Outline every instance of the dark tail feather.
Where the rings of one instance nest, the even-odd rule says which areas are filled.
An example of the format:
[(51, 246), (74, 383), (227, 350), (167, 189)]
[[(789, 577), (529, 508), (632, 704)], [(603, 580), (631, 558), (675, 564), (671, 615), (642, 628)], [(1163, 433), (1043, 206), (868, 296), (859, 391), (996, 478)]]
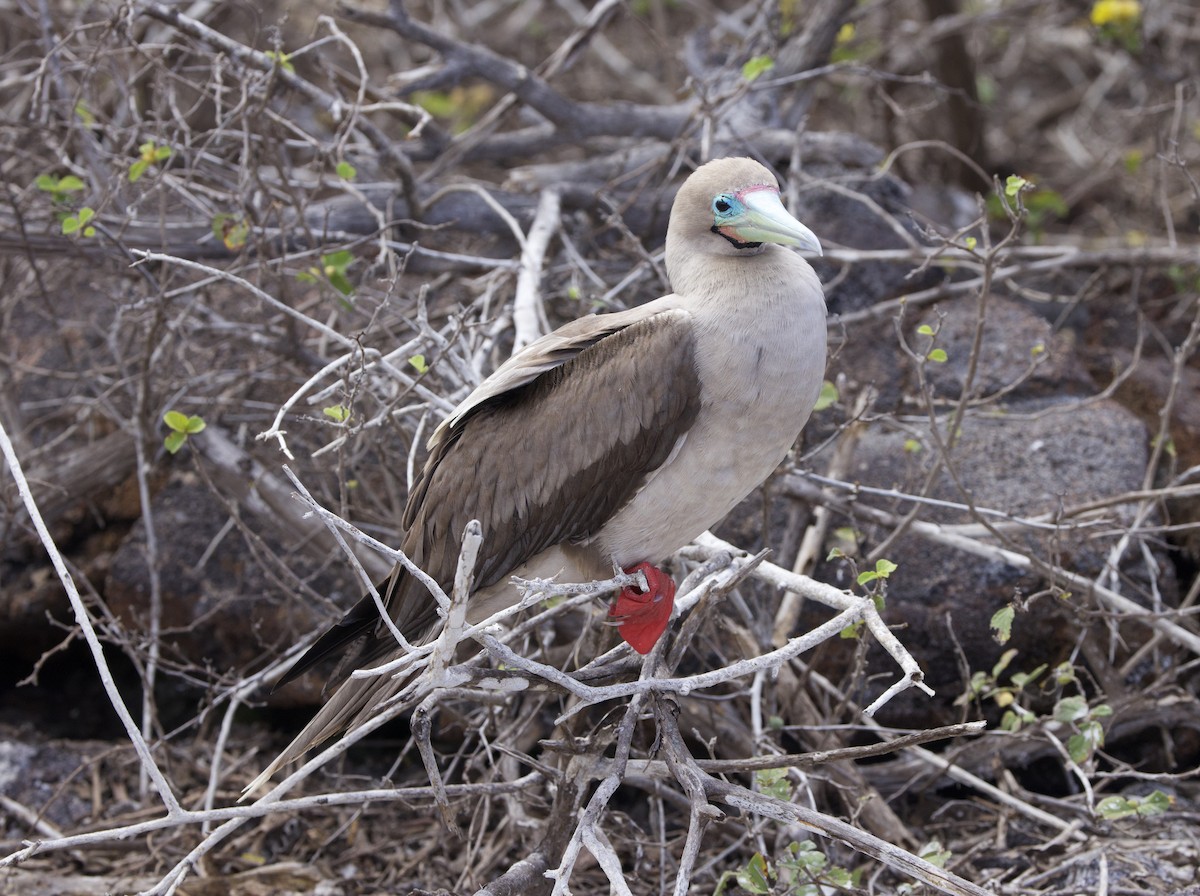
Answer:
[(342, 619), (325, 632), (277, 682), (272, 689), (272, 693), (292, 681), (298, 678), (326, 657), (344, 651), (347, 646), (369, 632), (381, 620), (373, 596), (368, 593), (348, 611)]

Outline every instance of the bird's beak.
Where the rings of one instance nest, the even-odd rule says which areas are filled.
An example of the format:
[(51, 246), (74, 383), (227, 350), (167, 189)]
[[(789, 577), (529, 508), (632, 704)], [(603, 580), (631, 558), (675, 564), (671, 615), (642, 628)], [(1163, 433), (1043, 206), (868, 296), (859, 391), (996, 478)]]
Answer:
[(726, 225), (736, 232), (738, 239), (744, 242), (767, 242), (798, 247), (819, 255), (823, 254), (821, 245), (815, 234), (786, 210), (777, 191), (771, 188), (764, 187), (745, 190), (738, 195), (745, 209), (744, 213)]

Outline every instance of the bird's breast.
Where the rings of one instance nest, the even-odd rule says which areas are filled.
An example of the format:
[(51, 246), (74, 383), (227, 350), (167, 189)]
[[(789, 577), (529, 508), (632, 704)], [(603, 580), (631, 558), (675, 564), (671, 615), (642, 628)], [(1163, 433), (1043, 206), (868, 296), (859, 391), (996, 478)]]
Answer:
[(652, 476), (644, 488), (602, 529), (597, 539), (622, 567), (644, 560), (658, 562), (715, 524), (778, 467), (797, 438), (817, 398), (825, 370), (825, 310), (819, 284), (805, 264), (810, 279), (796, 293), (772, 301), (735, 303), (707, 316), (702, 310), (695, 315), (696, 356), (703, 392), (698, 418), (674, 456)]

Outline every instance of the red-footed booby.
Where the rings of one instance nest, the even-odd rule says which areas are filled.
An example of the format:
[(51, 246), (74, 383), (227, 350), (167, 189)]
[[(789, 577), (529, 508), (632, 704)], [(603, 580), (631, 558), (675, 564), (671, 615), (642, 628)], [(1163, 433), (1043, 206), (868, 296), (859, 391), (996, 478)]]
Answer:
[[(649, 591), (625, 588), (610, 611), (626, 640), (645, 654), (668, 625), (674, 582), (654, 566), (716, 523), (774, 470), (790, 450), (818, 398), (826, 361), (825, 299), (810, 264), (786, 246), (821, 254), (817, 237), (784, 209), (775, 176), (751, 158), (727, 158), (709, 162), (692, 173), (676, 195), (668, 226), (664, 258), (673, 293), (630, 310), (581, 318), (532, 343), (503, 364), (461, 403), (430, 437), (428, 459), (406, 502), (402, 551), (449, 593), (453, 585), (461, 535), (472, 518), (482, 523), (483, 540), (467, 610), (469, 623), (481, 620), (520, 599), (510, 576), (581, 581), (608, 578), (616, 567), (645, 572)], [(248, 792), (308, 748), (364, 719), (405, 684), (382, 675), (344, 681), (294, 741), (249, 788)], [(401, 654), (369, 594), (316, 642), (280, 682), (295, 678), (324, 656), (359, 641), (356, 667), (372, 667)], [(379, 589), (396, 626), (411, 642), (428, 642), (440, 626), (437, 605), (425, 587), (399, 566)]]

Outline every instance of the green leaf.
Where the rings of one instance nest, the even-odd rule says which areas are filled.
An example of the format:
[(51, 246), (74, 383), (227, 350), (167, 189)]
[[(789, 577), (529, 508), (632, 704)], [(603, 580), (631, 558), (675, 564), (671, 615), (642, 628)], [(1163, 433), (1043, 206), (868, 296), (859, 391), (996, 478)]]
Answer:
[(171, 432), (164, 438), (164, 446), (168, 452), (173, 455), (177, 453), (187, 439), (187, 435), (182, 432)]
[(977, 245), (977, 240), (974, 236), (969, 236), (965, 238), (964, 244), (969, 251), (973, 251)]
[(1055, 707), (1053, 716), (1056, 721), (1065, 722), (1073, 722), (1088, 716), (1088, 709), (1086, 700), (1081, 697), (1075, 696), (1065, 698), (1059, 701)]
[(1116, 820), (1138, 814), (1138, 807), (1137, 803), (1122, 796), (1113, 795), (1101, 799), (1096, 805), (1095, 813), (1106, 820)]
[(339, 177), (346, 180), (354, 180), (357, 173), (356, 168), (351, 164), (345, 161), (342, 161), (337, 164), (335, 171)]
[(945, 363), (948, 359), (947, 353), (942, 348), (934, 348), (927, 354), (927, 360), (936, 363)]
[(129, 182), (136, 183), (143, 175), (148, 168), (150, 163), (144, 159), (139, 159), (130, 166), (128, 177)]
[(94, 217), (95, 213), (93, 209), (85, 206), (80, 209), (78, 213), (78, 220), (80, 225), (84, 225), (91, 221)]
[(1090, 745), (1087, 739), (1081, 734), (1075, 734), (1070, 737), (1067, 743), (1068, 754), (1073, 762), (1080, 764), (1086, 761), (1090, 755), (1091, 751)]
[(184, 431), (189, 434), (197, 434), (203, 431), (206, 427), (206, 422), (199, 416), (194, 415), (187, 418), (185, 424)]
[(918, 334), (928, 336), (933, 336), (935, 332), (932, 326), (925, 324), (921, 324), (917, 330)]
[(923, 450), (922, 444), (916, 439), (912, 438), (907, 438), (903, 444), (903, 448), (906, 453), (915, 454)]
[(73, 216), (69, 216), (62, 221), (61, 230), (64, 235), (69, 235), (79, 231), (81, 226), (77, 217)]
[(290, 73), (294, 73), (294, 67), (290, 60), (289, 54), (273, 50), (271, 51), (265, 51), (265, 55), (271, 60)]
[(814, 411), (821, 411), (835, 404), (839, 397), (838, 391), (835, 385), (826, 379), (822, 384)]
[(355, 261), (355, 257), (351, 251), (347, 250), (340, 250), (322, 257), (322, 262), (328, 271), (329, 267), (344, 269), (348, 267)]
[(247, 242), (250, 226), (245, 220), (226, 213), (219, 213), (213, 217), (212, 228), (213, 235), (223, 243), (228, 250), (235, 251), (243, 247)]
[(989, 624), (990, 629), (994, 632), (993, 636), (998, 643), (1005, 644), (1010, 640), (1012, 626), (1015, 616), (1015, 609), (1009, 605), (994, 613)]
[(329, 282), (340, 293), (345, 296), (351, 296), (354, 292), (354, 287), (342, 270), (337, 270), (329, 275)]
[(742, 67), (742, 77), (748, 82), (752, 82), (765, 73), (774, 68), (775, 64), (774, 60), (768, 55), (757, 55), (746, 61)]
[(1160, 790), (1155, 791), (1139, 800), (1138, 814), (1144, 817), (1159, 815), (1167, 811), (1174, 803), (1175, 798)]
[(798, 870), (802, 869), (814, 876), (820, 873), (828, 863), (828, 858), (818, 850), (815, 843), (809, 839), (798, 843), (791, 844), (796, 848), (788, 850), (792, 853), (792, 865)]
[(927, 844), (919, 851), (918, 855), (923, 859), (940, 868), (945, 868), (947, 863), (952, 856), (952, 852), (943, 848), (940, 840), (934, 839)]
[(1017, 175), (1011, 175), (1006, 179), (1005, 190), (1005, 194), (1010, 198), (1014, 197), (1025, 188), (1032, 186), (1029, 181), (1022, 177)]
[(1033, 683), (1046, 669), (1046, 664), (1041, 664), (1029, 673), (1015, 672), (1011, 675), (1011, 681), (1017, 688), (1022, 689), (1028, 684)]
[(184, 413), (172, 410), (165, 413), (163, 419), (164, 423), (171, 429), (176, 432), (183, 433), (187, 432), (189, 418)]
[(998, 679), (1001, 674), (1008, 666), (1017, 654), (1017, 650), (1013, 649), (1009, 649), (1004, 652), (992, 669), (992, 679)]
[(341, 404), (323, 408), (323, 413), (338, 423), (345, 423), (349, 418), (351, 414), (350, 410)]
[(756, 853), (750, 860), (745, 867), (737, 873), (737, 883), (744, 889), (754, 894), (769, 894), (771, 890), (769, 879), (769, 868), (765, 859), (760, 853)]
[(424, 354), (415, 354), (408, 359), (408, 363), (420, 374), (423, 374), (429, 369)]
[(791, 798), (792, 786), (788, 778), (788, 770), (784, 768), (773, 768), (756, 771), (755, 778), (758, 789), (763, 794), (785, 801)]

